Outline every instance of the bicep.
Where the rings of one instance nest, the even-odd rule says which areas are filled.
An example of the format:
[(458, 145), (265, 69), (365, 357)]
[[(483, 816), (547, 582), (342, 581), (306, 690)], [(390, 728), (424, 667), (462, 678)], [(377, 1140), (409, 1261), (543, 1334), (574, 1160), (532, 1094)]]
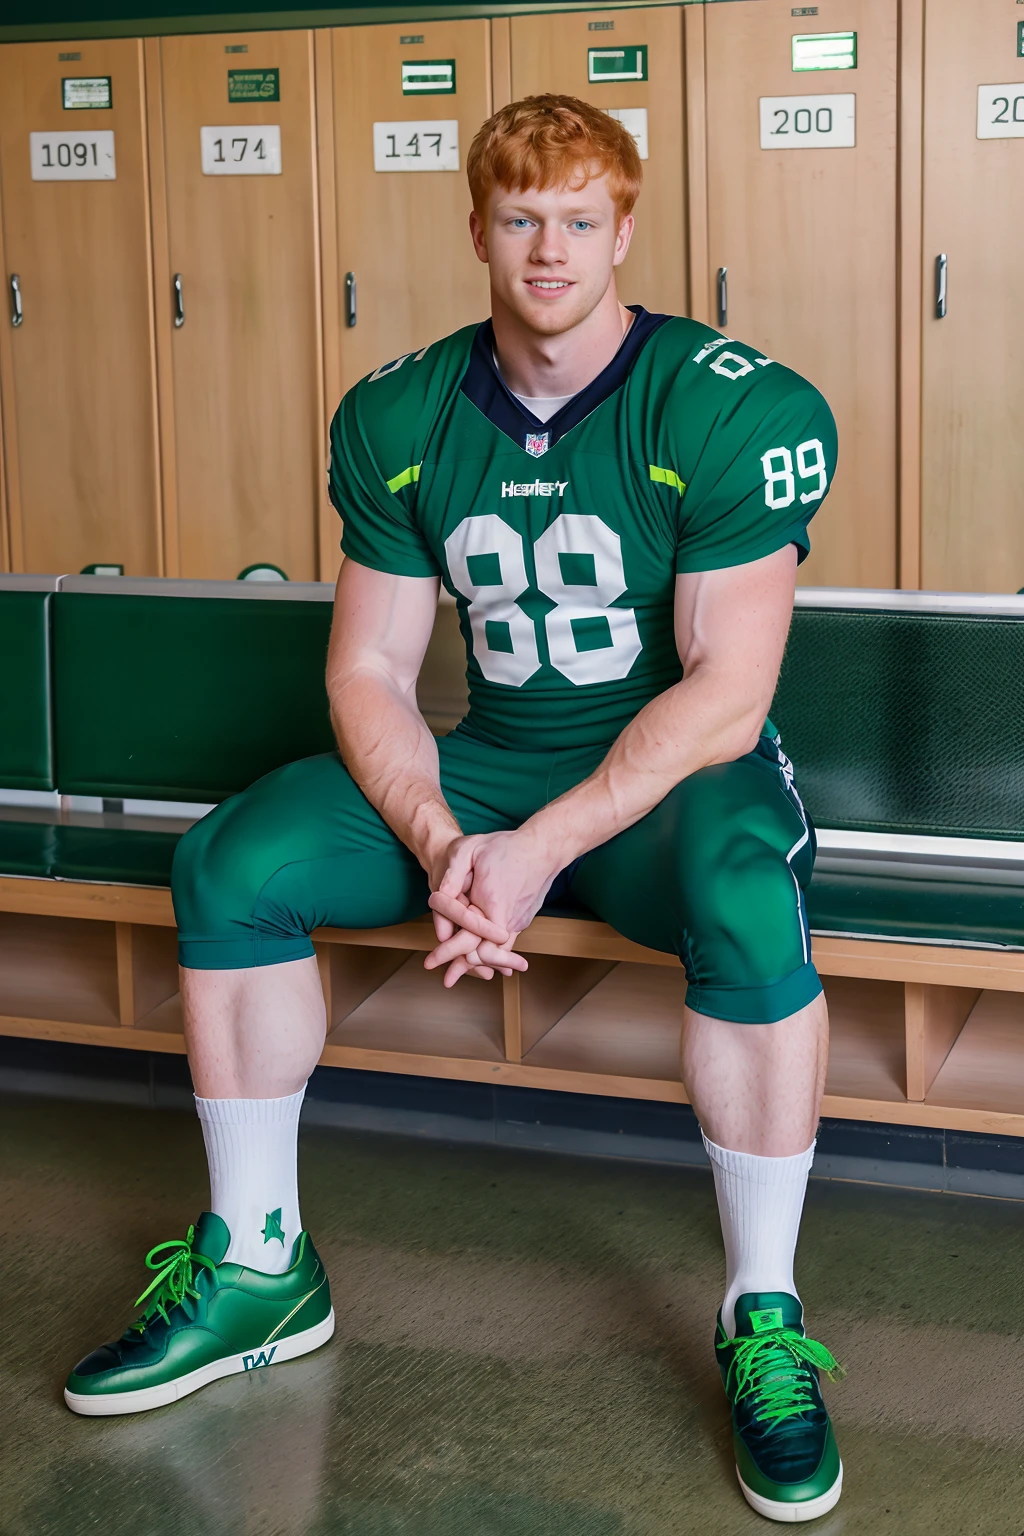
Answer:
[(348, 558), (343, 562), (337, 585), (327, 665), (328, 692), (356, 670), (377, 671), (395, 683), (404, 693), (413, 691), (435, 620), (440, 579), (430, 576), (406, 576), (377, 571)]
[(767, 711), (775, 690), (792, 614), (798, 551), (792, 543), (769, 555), (745, 564), (707, 571), (681, 574), (676, 577), (675, 608), (676, 643), (686, 675), (699, 666), (710, 668), (721, 674), (725, 685), (733, 685)]

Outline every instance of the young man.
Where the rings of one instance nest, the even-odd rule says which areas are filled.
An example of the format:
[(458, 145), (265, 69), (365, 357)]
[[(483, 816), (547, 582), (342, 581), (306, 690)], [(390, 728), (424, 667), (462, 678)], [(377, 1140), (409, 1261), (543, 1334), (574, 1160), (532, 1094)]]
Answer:
[[(131, 1412), (174, 1400), (219, 1375), (289, 1358), (323, 1344), (334, 1328), (326, 1276), (299, 1218), (295, 1155), (298, 1107), (325, 1040), (324, 1006), (309, 934), (315, 927), (391, 925), (432, 909), (439, 943), (425, 965), (445, 968), (445, 983), (527, 967), (513, 944), (549, 896), (574, 900), (636, 941), (679, 955), (688, 979), (681, 1066), (713, 1163), (728, 1271), (715, 1348), (733, 1412), (738, 1473), (748, 1502), (774, 1520), (810, 1519), (835, 1505), (843, 1475), (815, 1370), (836, 1362), (805, 1334), (792, 1265), (825, 1073), (828, 1016), (811, 957), (803, 894), (813, 861), (813, 835), (767, 715), (791, 618), (796, 568), (835, 464), (835, 424), (817, 391), (783, 366), (698, 324), (620, 305), (614, 275), (629, 246), (642, 169), (630, 134), (606, 115), (572, 98), (545, 96), (507, 106), (482, 127), (469, 153), (473, 243), (490, 276), (493, 319), (382, 366), (346, 395), (332, 425), (331, 494), (344, 520), (344, 553), (326, 678), (341, 752), (291, 764), (219, 807), (181, 841), (174, 874), (189, 1055), (210, 1165), (211, 1207), (187, 1238), (152, 1251), (149, 1308), (120, 1341), (91, 1354), (69, 1377), (66, 1401), (79, 1413)], [(457, 601), (468, 654), (470, 713), (455, 732), (436, 743), (417, 709), (415, 689), (442, 582)]]

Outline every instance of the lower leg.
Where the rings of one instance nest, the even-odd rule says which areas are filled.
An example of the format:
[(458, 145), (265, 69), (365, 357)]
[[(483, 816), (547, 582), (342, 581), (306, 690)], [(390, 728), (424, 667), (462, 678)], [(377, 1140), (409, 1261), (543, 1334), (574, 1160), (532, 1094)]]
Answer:
[(728, 1335), (733, 1332), (735, 1299), (746, 1292), (786, 1291), (795, 1295), (792, 1266), (827, 1066), (828, 1018), (823, 994), (808, 1006), (778, 1023), (763, 1025), (734, 1024), (685, 1011), (682, 1042), (682, 1074), (703, 1130), (713, 1166), (726, 1251), (727, 1275), (722, 1321)]
[(270, 1273), (288, 1268), (295, 1240), (301, 1228), (297, 1193), (296, 1144), (299, 1112), (306, 1083), (322, 1051), (326, 1025), (323, 997), (315, 960), (309, 959), (248, 970), (205, 971), (181, 969), (181, 985), (185, 1014), (185, 1035), (210, 1169), (211, 1209), (224, 1220), (232, 1237), (226, 1258)]

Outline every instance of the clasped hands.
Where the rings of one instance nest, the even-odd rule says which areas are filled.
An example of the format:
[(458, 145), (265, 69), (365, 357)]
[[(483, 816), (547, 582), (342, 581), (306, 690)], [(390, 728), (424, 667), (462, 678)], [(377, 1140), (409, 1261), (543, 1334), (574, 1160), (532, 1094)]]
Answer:
[(561, 864), (551, 867), (550, 849), (546, 854), (526, 827), (515, 830), (454, 838), (437, 862), (431, 881), (433, 888), (429, 901), (438, 943), (423, 963), (428, 970), (445, 967), (444, 986), (451, 987), (465, 974), (491, 980), (496, 970), (505, 976), (528, 969), (527, 959), (513, 951), (516, 939), (537, 913)]

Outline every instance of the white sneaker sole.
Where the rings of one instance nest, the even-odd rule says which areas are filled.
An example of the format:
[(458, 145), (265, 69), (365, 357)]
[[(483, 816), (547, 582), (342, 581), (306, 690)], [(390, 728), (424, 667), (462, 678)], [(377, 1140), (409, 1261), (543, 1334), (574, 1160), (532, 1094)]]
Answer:
[(68, 1407), (78, 1414), (89, 1416), (109, 1416), (143, 1412), (170, 1404), (223, 1377), (289, 1361), (317, 1349), (331, 1338), (336, 1327), (333, 1307), (327, 1317), (314, 1327), (285, 1338), (269, 1348), (224, 1357), (174, 1380), (151, 1387), (104, 1395), (74, 1393), (65, 1388), (64, 1397)]
[(798, 1503), (770, 1500), (756, 1493), (745, 1484), (737, 1467), (737, 1476), (745, 1499), (756, 1512), (769, 1519), (784, 1523), (795, 1523), (813, 1520), (829, 1512), (838, 1502), (842, 1492), (843, 1470), (841, 1462), (839, 1474), (834, 1484), (823, 1494), (814, 1499)]

